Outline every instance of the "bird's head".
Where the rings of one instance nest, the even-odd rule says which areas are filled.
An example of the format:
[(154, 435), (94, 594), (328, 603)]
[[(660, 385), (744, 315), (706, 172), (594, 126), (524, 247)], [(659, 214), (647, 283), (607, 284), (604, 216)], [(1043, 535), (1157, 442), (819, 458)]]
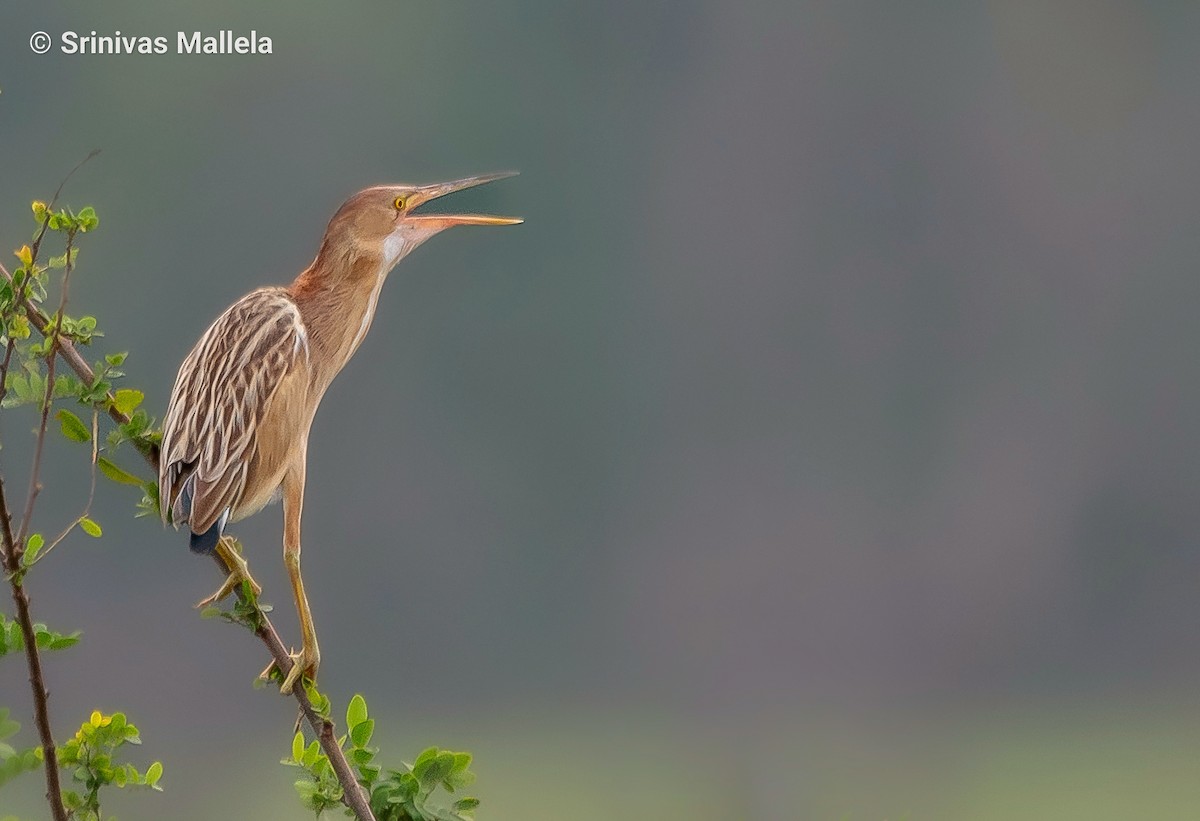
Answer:
[(405, 255), (433, 235), (456, 225), (509, 225), (522, 223), (520, 218), (470, 214), (415, 213), (420, 206), (450, 193), (512, 176), (517, 172), (501, 172), (475, 176), (453, 181), (426, 185), (383, 185), (362, 190), (348, 199), (329, 222), (322, 250), (335, 252), (353, 249), (354, 253), (368, 252), (382, 257), (386, 269), (390, 269)]

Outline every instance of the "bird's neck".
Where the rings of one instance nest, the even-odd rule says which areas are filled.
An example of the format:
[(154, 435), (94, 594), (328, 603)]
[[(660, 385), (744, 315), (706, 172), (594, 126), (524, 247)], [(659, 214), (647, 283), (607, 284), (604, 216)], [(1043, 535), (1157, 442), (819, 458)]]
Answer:
[(309, 348), (315, 354), (309, 358), (322, 391), (351, 357), (363, 340), (373, 320), (381, 288), (394, 261), (386, 259), (380, 250), (352, 247), (336, 250), (325, 244), (312, 265), (297, 277), (288, 291), (299, 307), (307, 331)]

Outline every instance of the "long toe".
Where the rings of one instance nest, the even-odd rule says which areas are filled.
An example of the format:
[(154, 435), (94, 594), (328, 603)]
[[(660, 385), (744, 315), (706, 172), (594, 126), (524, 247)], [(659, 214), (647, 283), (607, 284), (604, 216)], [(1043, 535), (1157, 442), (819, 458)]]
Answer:
[(241, 580), (237, 573), (231, 573), (219, 589), (212, 594), (198, 602), (195, 607), (199, 609), (209, 606), (224, 599), (232, 592), (234, 588)]
[(317, 670), (320, 662), (319, 651), (314, 647), (304, 647), (300, 653), (292, 655), (292, 667), (287, 673), (281, 688), (282, 694), (291, 694), (295, 684), (303, 674), (315, 685)]
[(262, 588), (250, 574), (248, 563), (242, 554), (238, 543), (230, 537), (223, 537), (218, 544), (217, 552), (230, 570), (230, 577), (226, 584), (231, 589), (242, 581), (248, 582), (256, 597), (261, 594)]

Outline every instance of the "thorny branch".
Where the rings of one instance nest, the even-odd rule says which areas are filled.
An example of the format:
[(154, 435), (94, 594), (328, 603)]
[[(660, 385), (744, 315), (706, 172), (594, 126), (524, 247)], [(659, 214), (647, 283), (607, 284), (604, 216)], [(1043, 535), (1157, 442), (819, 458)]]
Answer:
[[(354, 775), (336, 738), (333, 722), (317, 713), (308, 697), (304, 687), (294, 687), (292, 694), (330, 763), (342, 787), (344, 800), (360, 821), (375, 821), (367, 796)], [(255, 633), (268, 649), (278, 669), (285, 674), (294, 662), (267, 615), (259, 610), (259, 622)], [(57, 352), (80, 379), (91, 385), (95, 379), (95, 373), (70, 340), (61, 338), (56, 348)], [(49, 326), (50, 318), (34, 305), (25, 300), (22, 306), (31, 325), (44, 333)], [(135, 439), (138, 449), (157, 477), (159, 452), (156, 446)], [(109, 393), (106, 404), (109, 416), (119, 425), (129, 424), (131, 418), (116, 407), (113, 396)], [(232, 570), (219, 556), (213, 555), (224, 577)], [(239, 586), (234, 590), (240, 602), (248, 603), (244, 592)], [(47, 721), (43, 742), (50, 741), (50, 749), (53, 749)], [(12, 275), (1, 263), (0, 271), (11, 283)], [(57, 785), (57, 765), (52, 775)], [(56, 814), (55, 821), (66, 821), (65, 813), (61, 819)], [(47, 779), (51, 778), (47, 762)], [(31, 646), (31, 641), (27, 637), (26, 646)], [(54, 789), (56, 798), (60, 794)]]

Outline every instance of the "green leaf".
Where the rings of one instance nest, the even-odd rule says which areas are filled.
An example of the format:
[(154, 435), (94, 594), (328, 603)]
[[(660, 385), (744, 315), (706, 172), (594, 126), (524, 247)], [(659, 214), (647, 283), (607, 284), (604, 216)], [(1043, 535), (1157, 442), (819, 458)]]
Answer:
[(63, 374), (58, 374), (55, 379), (55, 383), (52, 393), (52, 398), (57, 400), (69, 397), (74, 397), (78, 395), (81, 387), (81, 382), (77, 379), (69, 375)]
[(413, 773), (403, 773), (396, 780), (403, 799), (406, 800), (413, 798), (418, 792), (420, 785), (418, 780)]
[(140, 405), (144, 398), (144, 392), (133, 389), (120, 389), (114, 394), (113, 407), (117, 410), (126, 415), (130, 414)]
[(44, 537), (39, 533), (35, 533), (28, 538), (24, 554), (24, 561), (28, 564), (33, 562), (45, 543)]
[(98, 224), (98, 218), (94, 208), (90, 206), (86, 206), (81, 210), (77, 216), (81, 231), (85, 233), (95, 229)]
[(17, 722), (8, 718), (9, 711), (6, 707), (0, 710), (0, 739), (8, 738), (15, 734), (20, 728), (20, 724)]
[(145, 779), (145, 783), (150, 786), (154, 786), (162, 776), (163, 770), (163, 765), (158, 761), (154, 761), (149, 767), (146, 772)]
[(14, 339), (25, 339), (29, 337), (30, 333), (30, 326), (27, 319), (24, 315), (18, 314), (13, 316), (9, 322), (8, 331), (8, 335)]
[(440, 752), (434, 763), (427, 772), (427, 777), (433, 780), (440, 781), (444, 779), (452, 773), (454, 768), (455, 758), (454, 753), (450, 752)]
[(367, 706), (364, 698), (359, 694), (355, 694), (350, 701), (347, 710), (346, 718), (348, 727), (352, 729), (357, 725), (363, 722), (367, 717)]
[(365, 719), (354, 725), (350, 732), (350, 737), (352, 742), (355, 747), (365, 747), (370, 740), (373, 733), (374, 723), (374, 719)]
[(110, 354), (105, 356), (105, 360), (110, 366), (119, 367), (126, 359), (128, 355), (128, 352), (120, 352), (118, 353)]
[(479, 799), (471, 797), (467, 797), (455, 801), (452, 807), (455, 812), (472, 812), (478, 807), (480, 803)]
[(81, 635), (80, 631), (76, 631), (69, 635), (55, 635), (47, 645), (47, 649), (52, 650), (58, 650), (70, 647), (78, 643)]
[(435, 757), (426, 759), (413, 766), (413, 774), (420, 780), (422, 787), (431, 788), (450, 774), (454, 764), (454, 753), (445, 753), (438, 753)]
[(117, 483), (141, 487), (144, 483), (141, 479), (119, 467), (106, 457), (100, 456), (97, 460), (97, 465), (100, 471), (108, 478)]
[(85, 533), (94, 538), (98, 538), (102, 536), (102, 528), (97, 522), (87, 517), (81, 517), (78, 521), (78, 523)]
[(313, 740), (305, 750), (300, 760), (305, 767), (312, 767), (322, 754), (319, 748), (319, 744), (317, 740)]
[(293, 739), (292, 748), (292, 760), (298, 763), (302, 760), (305, 746), (302, 732), (297, 731)]
[(417, 767), (421, 766), (427, 762), (435, 759), (439, 751), (437, 747), (428, 747), (420, 753), (414, 762), (413, 767), (414, 773)]
[(56, 412), (55, 416), (60, 422), (62, 432), (65, 437), (75, 442), (88, 442), (91, 438), (91, 431), (72, 411), (61, 409)]

